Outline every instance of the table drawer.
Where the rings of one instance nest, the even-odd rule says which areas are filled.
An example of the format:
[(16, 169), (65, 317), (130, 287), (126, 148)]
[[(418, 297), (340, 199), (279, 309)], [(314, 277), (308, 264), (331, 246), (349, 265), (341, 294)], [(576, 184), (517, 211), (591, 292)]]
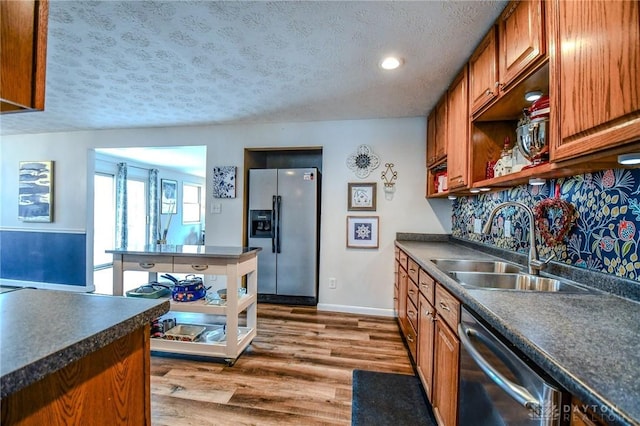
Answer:
[(200, 257), (176, 256), (174, 259), (174, 272), (179, 273), (204, 274), (209, 275), (227, 275), (227, 262), (223, 260), (209, 259), (204, 259)]
[(456, 330), (460, 319), (460, 302), (443, 287), (437, 283), (435, 291), (435, 300), (436, 302), (435, 307), (438, 313), (453, 330)]
[(408, 261), (408, 267), (407, 271), (410, 277), (413, 281), (413, 282), (417, 284), (419, 280), (419, 271), (420, 269), (418, 265), (413, 259), (409, 258)]
[(156, 256), (158, 257), (150, 256), (128, 255), (123, 255), (123, 270), (158, 272), (172, 272), (173, 268), (172, 257), (162, 256)]
[(435, 294), (435, 289), (436, 283), (434, 279), (424, 270), (420, 269), (419, 274), (418, 284), (419, 290), (432, 305), (434, 304)]

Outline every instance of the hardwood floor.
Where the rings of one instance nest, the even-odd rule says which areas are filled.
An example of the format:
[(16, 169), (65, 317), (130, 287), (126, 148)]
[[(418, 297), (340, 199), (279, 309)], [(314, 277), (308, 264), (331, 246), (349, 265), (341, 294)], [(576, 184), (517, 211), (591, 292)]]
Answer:
[(258, 304), (258, 335), (232, 368), (222, 363), (153, 356), (151, 362), (152, 424), (172, 426), (189, 425), (351, 425), (352, 372), (355, 368), (405, 374), (414, 374), (395, 319), (319, 311), (311, 307)]

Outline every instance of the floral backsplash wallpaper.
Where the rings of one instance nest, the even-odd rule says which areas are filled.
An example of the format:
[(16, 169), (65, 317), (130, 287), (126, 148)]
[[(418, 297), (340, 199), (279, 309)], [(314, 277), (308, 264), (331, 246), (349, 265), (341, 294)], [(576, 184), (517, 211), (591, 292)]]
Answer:
[[(545, 259), (553, 252), (556, 258), (571, 265), (640, 281), (640, 169), (615, 169), (554, 180), (547, 180), (544, 186), (521, 185), (505, 191), (458, 198), (453, 205), (452, 234), (456, 237), (527, 254), (529, 249), (529, 218), (520, 207), (508, 207), (500, 210), (493, 221), (490, 234), (474, 234), (474, 220), (479, 219), (485, 224), (492, 209), (504, 201), (518, 201), (533, 208), (543, 200), (556, 196), (574, 206), (577, 217), (564, 239), (555, 246), (547, 245), (538, 230), (536, 237), (540, 257)], [(546, 224), (551, 235), (555, 235), (562, 227), (562, 210), (550, 207), (542, 210), (547, 216)], [(505, 221), (510, 221), (511, 235), (505, 236)]]

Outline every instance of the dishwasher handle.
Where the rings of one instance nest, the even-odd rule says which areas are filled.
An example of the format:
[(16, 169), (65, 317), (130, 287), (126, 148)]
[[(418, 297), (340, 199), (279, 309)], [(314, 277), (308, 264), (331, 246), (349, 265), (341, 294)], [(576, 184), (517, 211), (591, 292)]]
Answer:
[(498, 386), (513, 399), (529, 410), (539, 414), (543, 411), (540, 402), (524, 387), (514, 383), (505, 377), (492, 366), (480, 353), (474, 346), (469, 336), (473, 336), (480, 337), (478, 331), (461, 323), (458, 326), (458, 331), (461, 344), (467, 350), (469, 354), (485, 374)]

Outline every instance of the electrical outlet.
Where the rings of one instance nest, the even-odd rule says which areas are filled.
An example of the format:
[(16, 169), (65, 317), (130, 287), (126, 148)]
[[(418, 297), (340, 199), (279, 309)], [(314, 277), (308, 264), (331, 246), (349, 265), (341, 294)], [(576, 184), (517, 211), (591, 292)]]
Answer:
[(332, 289), (336, 289), (337, 286), (337, 282), (336, 278), (329, 278), (329, 288)]
[(221, 203), (213, 203), (211, 207), (211, 212), (214, 214), (220, 214), (221, 212)]
[(508, 238), (511, 237), (511, 231), (512, 233), (511, 225), (511, 221), (509, 220), (505, 220), (504, 225), (504, 236)]
[(482, 233), (482, 223), (481, 219), (475, 219), (474, 222), (474, 233), (478, 234)]

